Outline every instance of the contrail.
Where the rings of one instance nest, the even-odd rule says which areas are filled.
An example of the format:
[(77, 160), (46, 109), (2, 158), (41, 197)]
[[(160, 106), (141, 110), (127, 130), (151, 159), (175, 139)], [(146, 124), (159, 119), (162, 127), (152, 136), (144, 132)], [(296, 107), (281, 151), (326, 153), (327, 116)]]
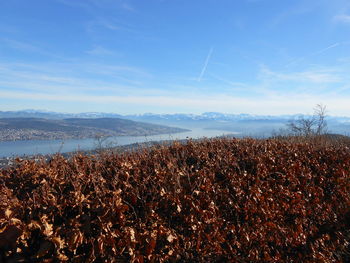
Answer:
[(333, 44), (327, 47), (312, 54), (313, 55), (317, 55), (322, 53), (328, 50), (338, 46), (342, 44), (340, 43), (336, 43), (334, 44)]
[(334, 48), (343, 44), (345, 44), (342, 42), (335, 43), (321, 50), (319, 50), (306, 56), (294, 59), (285, 65), (285, 67), (287, 67), (295, 63), (305, 60), (307, 58), (324, 53), (325, 52), (330, 49)]
[(213, 48), (211, 48), (208, 54), (205, 62), (201, 72), (197, 80), (199, 82), (200, 82), (205, 72), (209, 62), (211, 56), (213, 52)]

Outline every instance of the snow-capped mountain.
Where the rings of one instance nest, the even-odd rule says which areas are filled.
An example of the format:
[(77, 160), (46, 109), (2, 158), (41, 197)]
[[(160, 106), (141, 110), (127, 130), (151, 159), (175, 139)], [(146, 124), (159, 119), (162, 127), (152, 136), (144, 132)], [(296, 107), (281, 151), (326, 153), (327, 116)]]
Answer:
[(129, 115), (123, 116), (132, 119), (159, 120), (163, 120), (186, 121), (233, 121), (256, 120), (286, 120), (295, 119), (304, 115), (299, 114), (295, 115), (279, 115), (275, 116), (269, 115), (261, 115), (243, 114), (245, 113), (239, 114), (228, 114), (216, 112), (207, 112), (200, 114), (155, 114), (149, 113), (134, 115)]

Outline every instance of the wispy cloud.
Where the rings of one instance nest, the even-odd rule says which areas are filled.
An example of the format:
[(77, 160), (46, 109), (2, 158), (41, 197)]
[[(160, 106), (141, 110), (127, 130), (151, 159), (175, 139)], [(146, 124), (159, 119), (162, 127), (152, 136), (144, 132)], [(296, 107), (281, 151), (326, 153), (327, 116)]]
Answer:
[(334, 43), (324, 48), (311, 53), (305, 56), (293, 59), (283, 66), (288, 67), (290, 66), (301, 62), (307, 59), (308, 58), (322, 54), (326, 52), (331, 49), (335, 48), (341, 45), (348, 44), (348, 42), (336, 42), (338, 43)]
[(82, 9), (89, 12), (93, 11), (91, 4), (90, 5), (89, 1), (81, 1), (61, 0), (54, 0), (59, 3), (70, 7)]
[(122, 65), (87, 63), (81, 62), (79, 63), (44, 63), (35, 65), (31, 64), (7, 63), (0, 63), (0, 90), (10, 90), (17, 89), (36, 92), (40, 91), (47, 92), (57, 91), (68, 92), (77, 92), (93, 94), (97, 92), (124, 93), (144, 93), (142, 88), (143, 82), (151, 78), (150, 74), (140, 68)]
[(230, 87), (235, 89), (236, 90), (246, 90), (247, 88), (251, 88), (251, 86), (250, 86), (245, 83), (239, 82), (235, 82), (225, 78), (217, 75), (215, 74), (210, 73), (209, 75), (215, 79), (230, 86)]
[(343, 14), (339, 14), (339, 15), (334, 16), (334, 20), (335, 22), (344, 23), (350, 24), (350, 15)]
[[(199, 112), (209, 108), (214, 111), (229, 112), (242, 112), (268, 114), (278, 113), (303, 112), (308, 111), (310, 106), (322, 102), (334, 112), (342, 113), (350, 109), (347, 102), (350, 98), (350, 70), (345, 70), (341, 68), (320, 68), (303, 71), (275, 71), (266, 66), (260, 68), (258, 82), (253, 84), (230, 81), (226, 76), (207, 73), (212, 79), (218, 80), (218, 83), (197, 83), (192, 81), (194, 87), (173, 88), (164, 83), (160, 85), (159, 79), (155, 79), (142, 69), (124, 65), (109, 65), (85, 63), (75, 64), (70, 63), (50, 64), (20, 64), (16, 63), (8, 64), (0, 63), (0, 103), (12, 100), (18, 101), (23, 100), (33, 104), (48, 101), (57, 102), (57, 105), (76, 104), (78, 108), (86, 107), (92, 103), (98, 108), (107, 105), (118, 105), (123, 108), (132, 111), (134, 106), (146, 108), (150, 111), (156, 107), (162, 108), (165, 113), (170, 108), (175, 108), (190, 112)], [(230, 89), (222, 88), (224, 82)], [(212, 90), (204, 93), (203, 89)], [(196, 85), (201, 89), (195, 90)], [(322, 89), (327, 86), (327, 90)]]
[(128, 1), (124, 0), (116, 0), (118, 1), (110, 0), (77, 0), (73, 1), (69, 0), (55, 0), (58, 2), (62, 4), (64, 4), (68, 6), (81, 8), (87, 11), (91, 12), (95, 12), (96, 8), (101, 9), (122, 9), (130, 12), (134, 12), (136, 10)]
[(138, 67), (112, 64), (103, 64), (93, 63), (89, 63), (85, 65), (79, 65), (82, 67), (81, 69), (88, 73), (97, 74), (103, 76), (111, 76), (109, 77), (122, 76), (137, 79), (143, 78), (144, 79), (148, 78), (152, 78), (152, 74), (151, 74), (146, 70)]
[(117, 53), (116, 52), (109, 49), (107, 49), (101, 46), (95, 46), (95, 47), (85, 52), (87, 53), (87, 54), (100, 56), (104, 56), (117, 55)]
[(348, 113), (350, 109), (347, 98), (343, 98), (339, 96), (335, 97), (327, 97), (318, 95), (314, 96), (310, 96), (297, 94), (292, 96), (288, 94), (268, 97), (263, 100), (260, 98), (249, 98), (225, 95), (188, 97), (188, 94), (180, 96), (159, 96), (155, 95), (151, 96), (141, 95), (137, 96), (109, 95), (100, 95), (76, 94), (72, 93), (70, 97), (63, 94), (31, 93), (11, 91), (0, 91), (0, 98), (13, 99), (20, 100), (20, 99), (36, 101), (47, 101), (66, 102), (98, 104), (108, 104), (127, 105), (130, 107), (131, 105), (149, 107), (174, 107), (197, 112), (209, 108), (216, 111), (227, 112), (240, 112), (266, 114), (287, 114), (292, 112), (296, 113), (307, 112), (310, 110), (310, 105), (315, 105), (321, 101), (331, 110), (331, 114), (340, 115), (344, 115)]
[[(349, 103), (350, 89), (350, 72), (334, 68), (311, 69), (306, 71), (288, 72), (274, 71), (266, 66), (260, 69), (258, 83), (253, 84), (233, 82), (224, 77), (209, 73), (211, 77), (221, 82), (216, 84), (210, 84), (207, 88), (213, 90), (209, 93), (197, 91), (192, 87), (172, 88), (163, 86), (157, 90), (156, 86), (158, 80), (147, 82), (147, 74), (140, 69), (128, 66), (89, 64), (58, 64), (54, 66), (50, 65), (0, 64), (0, 103), (12, 100), (19, 101), (24, 100), (28, 103), (51, 102), (61, 105), (73, 104), (79, 106), (79, 110), (92, 104), (97, 108), (116, 105), (120, 108), (128, 109), (131, 113), (136, 106), (146, 108), (150, 110), (162, 108), (165, 113), (170, 108), (183, 110), (189, 112), (200, 112), (204, 109), (225, 112), (241, 112), (267, 114), (274, 114), (307, 112), (312, 105), (322, 102), (334, 113), (343, 114), (350, 109)], [(222, 83), (227, 83), (232, 89), (221, 89)], [(205, 82), (198, 84), (194, 83), (202, 89), (209, 83)], [(334, 88), (326, 90), (321, 89), (326, 85)], [(152, 89), (148, 88), (148, 83), (152, 83)], [(139, 81), (139, 83), (131, 83), (131, 81)], [(76, 72), (77, 68), (84, 71)], [(95, 79), (94, 74), (100, 75)], [(118, 77), (111, 78), (114, 74)], [(103, 78), (101, 74), (107, 74)]]
[(18, 31), (19, 30), (15, 27), (10, 25), (1, 24), (0, 27), (0, 32), (9, 33), (17, 33)]
[(261, 74), (262, 78), (268, 78), (275, 81), (289, 81), (301, 83), (317, 84), (328, 83), (339, 83), (342, 79), (340, 75), (336, 70), (332, 69), (327, 69), (311, 70), (299, 72), (289, 72), (287, 73), (275, 72), (271, 70), (266, 67), (262, 67)]
[(123, 26), (114, 22), (108, 21), (105, 19), (97, 19), (99, 20), (95, 22), (95, 25), (98, 25), (106, 28), (113, 31), (125, 30), (129, 30), (123, 25)]
[(92, 33), (98, 33), (102, 29), (106, 29), (111, 31), (115, 31), (126, 32), (138, 35), (142, 33), (136, 29), (131, 25), (121, 21), (119, 21), (114, 18), (105, 18), (107, 17), (102, 18), (97, 16), (92, 20), (87, 23), (86, 24), (86, 28), (87, 32)]
[(329, 50), (339, 46), (344, 43), (335, 43), (325, 48), (315, 52), (311, 54), (311, 56), (316, 55), (322, 54), (323, 53)]
[(0, 46), (3, 45), (11, 49), (17, 50), (22, 52), (39, 54), (48, 57), (59, 59), (67, 59), (64, 57), (60, 56), (53, 52), (50, 52), (46, 50), (38, 45), (27, 41), (19, 41), (15, 39), (0, 37)]
[(107, 7), (112, 8), (118, 8), (123, 9), (130, 12), (134, 12), (136, 9), (131, 5), (130, 1), (124, 0), (84, 0), (91, 3), (95, 6), (103, 9)]
[(300, 1), (296, 1), (286, 2), (284, 6), (284, 10), (279, 13), (275, 14), (277, 15), (273, 17), (272, 18), (270, 26), (275, 27), (280, 25), (288, 19), (308, 14), (309, 13), (316, 12), (321, 9), (321, 11), (324, 7), (323, 6), (323, 2), (328, 2), (326, 1), (314, 1), (302, 0)]
[(0, 43), (2, 43), (8, 47), (19, 50), (24, 51), (35, 52), (39, 53), (43, 52), (43, 50), (36, 46), (28, 43), (29, 42), (20, 41), (12, 39), (6, 38), (0, 38)]
[(121, 7), (126, 10), (133, 12), (137, 11), (136, 10), (132, 5), (131, 7), (130, 3), (127, 3), (125, 2), (121, 4)]
[(199, 82), (201, 81), (203, 76), (204, 76), (206, 70), (210, 59), (214, 49), (212, 47), (209, 51), (208, 55), (207, 56), (201, 72), (197, 80)]

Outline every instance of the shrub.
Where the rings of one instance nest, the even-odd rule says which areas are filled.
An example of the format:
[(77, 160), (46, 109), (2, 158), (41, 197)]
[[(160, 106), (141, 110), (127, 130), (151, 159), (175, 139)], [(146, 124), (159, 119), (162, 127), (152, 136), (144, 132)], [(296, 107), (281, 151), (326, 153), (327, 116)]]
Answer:
[(294, 143), (280, 140), (226, 139), (213, 139), (155, 148), (122, 155), (108, 154), (100, 156), (77, 155), (68, 160), (58, 155), (48, 162), (18, 161), (17, 166), (0, 171), (0, 262), (125, 262), (349, 262), (350, 192), (350, 149), (343, 145), (328, 145), (321, 148), (312, 142)]

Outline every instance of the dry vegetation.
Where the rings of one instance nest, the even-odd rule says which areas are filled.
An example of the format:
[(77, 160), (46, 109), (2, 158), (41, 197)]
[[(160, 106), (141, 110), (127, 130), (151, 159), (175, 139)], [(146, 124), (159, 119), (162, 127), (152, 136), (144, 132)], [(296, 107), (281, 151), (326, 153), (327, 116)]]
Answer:
[(0, 262), (228, 262), (349, 262), (350, 220), (350, 151), (345, 143), (319, 143), (311, 141), (289, 141), (285, 139), (255, 140), (215, 139), (156, 148), (120, 155), (107, 154), (100, 156), (77, 155), (69, 160), (57, 155), (48, 163), (37, 163), (30, 161), (22, 161), (15, 167), (0, 171)]

